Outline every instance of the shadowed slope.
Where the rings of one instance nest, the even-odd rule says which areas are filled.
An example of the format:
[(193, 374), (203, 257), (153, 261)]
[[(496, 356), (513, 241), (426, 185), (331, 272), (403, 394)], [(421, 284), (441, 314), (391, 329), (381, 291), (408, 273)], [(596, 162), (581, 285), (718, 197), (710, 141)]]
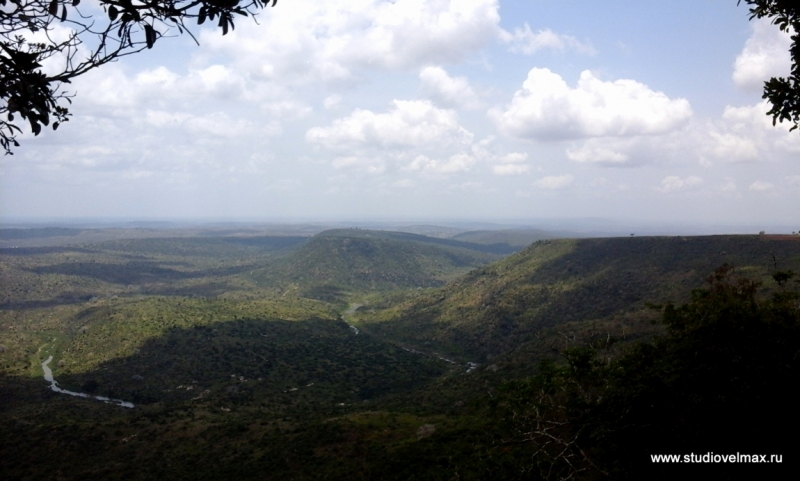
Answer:
[(800, 265), (800, 243), (782, 239), (767, 239), (755, 236), (712, 236), (708, 237), (673, 237), (627, 238), (540, 241), (521, 252), (475, 271), (435, 292), (425, 294), (403, 304), (371, 313), (362, 309), (361, 320), (369, 331), (389, 338), (467, 356), (476, 362), (506, 352), (532, 339), (541, 329), (576, 321), (608, 320), (620, 316), (646, 312), (645, 301), (683, 300), (693, 288), (700, 287), (706, 275), (723, 263), (729, 263), (758, 278), (776, 267), (797, 269)]

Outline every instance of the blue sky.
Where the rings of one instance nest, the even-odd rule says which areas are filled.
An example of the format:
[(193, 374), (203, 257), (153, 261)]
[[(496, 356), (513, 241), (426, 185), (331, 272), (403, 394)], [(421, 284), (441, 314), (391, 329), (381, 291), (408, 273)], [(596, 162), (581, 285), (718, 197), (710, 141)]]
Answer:
[(54, 133), (24, 137), (16, 155), (0, 159), (0, 218), (131, 218), (385, 220), (582, 218), (589, 217), (703, 224), (800, 225), (800, 134), (772, 126), (760, 97), (760, 84), (769, 76), (789, 73), (788, 38), (767, 22), (749, 22), (746, 8), (733, 1), (635, 2), (631, 1), (355, 0), (334, 6), (306, 0), (283, 0), (259, 16), (259, 25), (240, 18), (235, 31), (223, 37), (212, 28), (194, 28), (202, 46), (198, 47), (186, 36), (160, 39), (152, 50), (101, 68), (74, 81), (73, 119)]

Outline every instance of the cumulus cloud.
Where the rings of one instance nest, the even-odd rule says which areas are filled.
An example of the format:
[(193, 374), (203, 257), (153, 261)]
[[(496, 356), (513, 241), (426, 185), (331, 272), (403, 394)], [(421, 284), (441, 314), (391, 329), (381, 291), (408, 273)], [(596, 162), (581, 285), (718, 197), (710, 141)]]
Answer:
[(356, 168), (366, 173), (375, 174), (381, 173), (386, 169), (385, 162), (379, 157), (351, 156), (339, 157), (333, 160), (332, 164), (336, 169), (351, 168)]
[(431, 159), (423, 155), (417, 156), (409, 165), (409, 170), (443, 174), (447, 174), (466, 171), (469, 170), (476, 161), (476, 159), (470, 155), (461, 153), (450, 156), (447, 160), (441, 160)]
[(410, 101), (394, 100), (388, 112), (376, 113), (368, 110), (356, 109), (350, 115), (333, 121), (328, 127), (315, 127), (308, 130), (305, 135), (307, 142), (329, 151), (345, 155), (334, 161), (335, 168), (350, 167), (371, 172), (377, 172), (373, 164), (361, 160), (365, 158), (378, 158), (394, 162), (403, 170), (429, 174), (449, 174), (466, 171), (488, 155), (483, 141), (474, 144), (472, 133), (460, 126), (458, 116), (454, 110), (438, 108), (429, 101), (418, 100)]
[(570, 160), (581, 163), (592, 163), (616, 165), (626, 164), (630, 158), (628, 154), (614, 149), (608, 146), (600, 145), (596, 142), (588, 142), (577, 148), (571, 148), (567, 150), (567, 156)]
[(758, 180), (749, 185), (749, 190), (757, 192), (765, 192), (774, 190), (774, 185), (768, 182)]
[(291, 8), (271, 10), (259, 18), (260, 25), (244, 22), (223, 38), (215, 32), (202, 31), (201, 42), (217, 52), (225, 53), (241, 67), (255, 76), (266, 79), (287, 79), (336, 81), (350, 79), (359, 71), (365, 69), (390, 70), (408, 70), (431, 64), (454, 63), (465, 59), (496, 38), (500, 19), (498, 0), (408, 0), (395, 2), (387, 0), (354, 0), (346, 2), (321, 2), (309, 0), (296, 0)]
[(656, 189), (664, 193), (675, 192), (673, 191), (684, 190), (696, 187), (704, 183), (702, 178), (695, 176), (690, 176), (683, 179), (677, 176), (668, 176), (662, 180), (661, 187)]
[(757, 91), (762, 89), (764, 81), (772, 77), (788, 77), (791, 69), (791, 60), (789, 50), (791, 43), (791, 35), (787, 32), (783, 32), (768, 19), (764, 18), (751, 21), (752, 33), (746, 42), (744, 48), (735, 60), (732, 78), (739, 87), (750, 90)]
[(800, 153), (800, 137), (794, 132), (789, 131), (790, 127), (789, 123), (778, 123), (773, 127), (771, 117), (765, 114), (771, 107), (765, 100), (754, 105), (737, 107), (726, 106), (720, 119), (712, 125), (708, 132), (708, 137), (700, 148), (706, 155), (729, 162), (751, 162), (770, 159), (780, 155)]
[(524, 174), (530, 171), (530, 166), (524, 163), (529, 155), (527, 153), (513, 152), (500, 157), (497, 160), (497, 164), (492, 166), (492, 172), (496, 175), (504, 176)]
[(400, 149), (414, 147), (453, 145), (470, 145), (473, 134), (459, 125), (458, 117), (455, 111), (435, 107), (428, 101), (411, 101), (393, 100), (393, 107), (389, 112), (377, 114), (368, 110), (356, 109), (349, 116), (336, 120), (328, 127), (315, 127), (306, 132), (306, 141), (333, 150), (348, 149), (359, 146), (363, 146), (384, 149)]
[(337, 95), (330, 95), (323, 100), (323, 104), (326, 109), (332, 109), (337, 107), (341, 102), (341, 96)]
[(544, 49), (559, 51), (571, 50), (588, 55), (592, 55), (596, 53), (592, 46), (579, 41), (574, 37), (568, 35), (558, 34), (549, 29), (540, 30), (535, 33), (531, 30), (529, 24), (525, 23), (523, 28), (516, 27), (512, 33), (504, 30), (500, 32), (500, 39), (504, 42), (510, 44), (509, 50), (515, 53), (521, 53), (526, 55), (530, 55)]
[(290, 94), (286, 88), (275, 84), (259, 84), (251, 82), (241, 73), (224, 65), (215, 64), (202, 68), (192, 68), (182, 75), (162, 66), (144, 70), (131, 75), (118, 65), (106, 65), (101, 72), (80, 77), (73, 83), (78, 95), (77, 100), (86, 109), (107, 115), (112, 112), (128, 114), (143, 107), (150, 108), (173, 109), (177, 107), (195, 110), (211, 102), (245, 102), (250, 106), (259, 106), (266, 112), (283, 116), (298, 116), (308, 112), (308, 107), (288, 98)]
[(800, 136), (791, 131), (788, 123), (772, 125), (771, 117), (765, 114), (770, 108), (766, 100), (757, 104), (736, 107), (727, 106), (718, 118), (690, 120), (685, 127), (661, 135), (640, 135), (625, 137), (595, 137), (577, 141), (566, 149), (566, 157), (573, 162), (592, 164), (605, 167), (632, 167), (650, 164), (667, 164), (677, 162), (696, 161), (707, 168), (717, 162), (742, 164), (760, 162), (776, 162), (800, 154)]
[(711, 143), (708, 150), (711, 154), (718, 158), (725, 159), (732, 162), (744, 162), (757, 160), (758, 156), (758, 150), (755, 144), (755, 139), (731, 133), (722, 133), (711, 131), (709, 134), (711, 138)]
[(693, 114), (687, 99), (671, 99), (661, 92), (654, 91), (644, 84), (631, 80), (603, 81), (594, 76), (590, 71), (582, 71), (576, 88), (570, 88), (560, 76), (545, 68), (533, 68), (521, 88), (515, 93), (511, 103), (504, 112), (493, 108), (488, 114), (502, 132), (515, 137), (542, 140), (556, 140), (592, 137), (648, 135), (661, 134), (677, 129), (686, 123)]
[(542, 189), (553, 190), (557, 190), (565, 188), (572, 184), (574, 180), (573, 176), (569, 174), (558, 176), (547, 176), (540, 179), (533, 183), (535, 186)]
[(271, 136), (281, 134), (281, 129), (277, 122), (271, 121), (258, 126), (253, 122), (242, 119), (235, 119), (223, 112), (217, 112), (205, 115), (196, 115), (186, 112), (171, 112), (148, 109), (145, 113), (145, 122), (158, 129), (171, 128), (181, 128), (193, 134), (199, 134), (230, 138), (243, 137), (256, 134)]
[(446, 71), (440, 67), (426, 67), (420, 72), (421, 88), (425, 95), (439, 105), (452, 108), (464, 108), (466, 109), (475, 108), (479, 106), (478, 98), (476, 94), (465, 77), (450, 77)]

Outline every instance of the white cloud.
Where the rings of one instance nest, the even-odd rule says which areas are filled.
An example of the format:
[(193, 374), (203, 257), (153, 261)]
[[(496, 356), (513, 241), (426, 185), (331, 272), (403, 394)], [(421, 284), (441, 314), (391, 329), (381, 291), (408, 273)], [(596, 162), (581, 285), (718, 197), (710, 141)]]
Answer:
[(754, 20), (751, 22), (752, 34), (746, 42), (744, 48), (735, 61), (732, 78), (737, 85), (745, 89), (757, 91), (762, 89), (764, 81), (772, 77), (788, 77), (791, 69), (791, 60), (789, 50), (791, 43), (791, 35), (787, 32), (783, 32), (767, 18)]
[(496, 189), (488, 187), (482, 182), (471, 181), (458, 184), (451, 185), (449, 190), (457, 190), (468, 193), (475, 194), (484, 194), (496, 192)]
[(145, 113), (145, 122), (158, 129), (171, 128), (182, 128), (193, 134), (209, 134), (215, 136), (228, 138), (241, 137), (257, 134), (271, 136), (281, 134), (281, 127), (274, 121), (267, 122), (258, 127), (252, 122), (242, 119), (233, 119), (224, 112), (220, 112), (199, 116), (186, 112), (170, 112), (148, 109)]
[(184, 112), (175, 112), (177, 113), (148, 109), (145, 113), (145, 119), (146, 123), (157, 128), (169, 127), (182, 125), (186, 120), (192, 117), (191, 114)]
[(526, 173), (530, 171), (530, 165), (524, 164), (529, 154), (522, 152), (512, 152), (496, 159), (498, 164), (492, 166), (492, 172), (496, 175), (504, 176), (513, 175), (518, 175)]
[(406, 0), (400, 1), (378, 0), (353, 0), (346, 2), (321, 2), (309, 0), (297, 0), (287, 9), (276, 8), (259, 17), (260, 26), (247, 22), (237, 23), (236, 30), (223, 37), (214, 32), (203, 30), (201, 43), (236, 60), (236, 64), (251, 74), (264, 79), (347, 80), (363, 69), (392, 70), (415, 69), (427, 64), (454, 63), (465, 59), (485, 46), (499, 33), (498, 0)]
[(579, 148), (572, 148), (567, 150), (567, 156), (570, 160), (581, 163), (588, 163), (609, 164), (613, 165), (618, 164), (625, 164), (629, 159), (629, 155), (627, 154), (602, 145), (599, 145), (595, 142), (587, 142)]
[(423, 155), (417, 156), (408, 166), (409, 170), (444, 174), (449, 174), (459, 172), (468, 171), (477, 160), (468, 154), (456, 154), (451, 156), (445, 161), (431, 159)]
[(393, 100), (393, 107), (389, 112), (377, 114), (368, 110), (355, 109), (349, 116), (335, 120), (330, 127), (315, 127), (306, 132), (306, 141), (334, 150), (349, 149), (360, 146), (384, 149), (403, 149), (413, 147), (456, 145), (469, 145), (472, 141), (472, 134), (459, 125), (458, 117), (455, 111), (437, 108), (428, 101), (409, 101)]
[(749, 185), (749, 190), (757, 192), (765, 192), (769, 191), (774, 190), (774, 185), (768, 182), (758, 180)]
[(712, 142), (709, 148), (709, 152), (716, 157), (722, 159), (732, 162), (743, 162), (757, 160), (758, 156), (758, 151), (754, 139), (730, 133), (721, 133), (712, 131), (708, 134), (712, 137)]
[(426, 67), (421, 71), (419, 76), (423, 93), (429, 98), (438, 104), (445, 107), (458, 108), (476, 108), (479, 104), (477, 96), (469, 84), (468, 80), (464, 77), (450, 77), (446, 71), (440, 67)]
[(540, 179), (535, 182), (534, 181), (534, 185), (542, 189), (553, 190), (557, 190), (565, 188), (572, 184), (574, 180), (573, 176), (569, 174), (559, 176), (547, 176)]
[(489, 110), (489, 115), (500, 130), (513, 137), (546, 140), (610, 136), (627, 136), (661, 134), (674, 130), (685, 124), (693, 114), (686, 99), (670, 99), (664, 93), (654, 91), (642, 83), (624, 79), (611, 82), (601, 81), (588, 70), (582, 72), (576, 88), (570, 88), (560, 76), (545, 68), (533, 68), (529, 73), (521, 89), (516, 92), (511, 103), (504, 112), (495, 109)]
[(754, 137), (767, 148), (773, 149), (795, 154), (800, 154), (800, 135), (795, 131), (790, 132), (791, 124), (787, 122), (779, 122), (773, 125), (771, 116), (765, 115), (770, 109), (770, 104), (765, 100), (755, 105), (735, 108), (727, 106), (723, 114), (723, 120), (729, 122), (731, 128), (739, 132), (743, 132)]
[(567, 35), (558, 34), (549, 29), (540, 30), (536, 33), (532, 32), (528, 23), (525, 23), (523, 28), (515, 28), (513, 34), (504, 30), (500, 32), (500, 39), (504, 42), (510, 44), (509, 50), (515, 53), (521, 53), (526, 55), (530, 55), (544, 49), (563, 51), (568, 49), (576, 51), (583, 54), (592, 55), (596, 53), (593, 47), (579, 41), (574, 37)]
[(351, 168), (355, 168), (363, 172), (372, 174), (376, 174), (384, 172), (386, 167), (384, 161), (379, 157), (349, 156), (345, 157), (339, 157), (333, 160), (332, 164), (336, 169)]
[(331, 109), (335, 108), (340, 105), (341, 101), (341, 96), (337, 95), (330, 95), (323, 100), (323, 104), (326, 109)]
[(773, 127), (771, 117), (765, 114), (771, 108), (765, 100), (754, 105), (738, 107), (726, 106), (720, 120), (714, 123), (708, 131), (708, 136), (699, 149), (711, 156), (730, 162), (750, 162), (773, 159), (777, 156), (800, 153), (800, 136), (795, 132), (789, 132), (790, 125), (786, 123), (778, 123)]
[(662, 180), (661, 187), (656, 189), (664, 193), (667, 193), (696, 187), (704, 183), (703, 179), (696, 176), (690, 176), (683, 179), (677, 176), (668, 176)]
[(529, 154), (522, 152), (513, 152), (502, 156), (499, 160), (499, 162), (505, 164), (520, 164), (524, 162), (527, 158)]

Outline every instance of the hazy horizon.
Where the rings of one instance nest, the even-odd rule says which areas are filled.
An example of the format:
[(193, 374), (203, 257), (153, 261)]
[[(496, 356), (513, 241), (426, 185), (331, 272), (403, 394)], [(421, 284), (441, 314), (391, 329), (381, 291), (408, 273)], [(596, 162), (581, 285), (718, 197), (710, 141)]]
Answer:
[(764, 79), (789, 73), (789, 37), (767, 20), (749, 21), (748, 7), (731, 2), (525, 2), (518, 0), (368, 0), (331, 4), (299, 0), (263, 10), (257, 21), (237, 18), (236, 29), (223, 38), (214, 25), (192, 26), (199, 48), (187, 35), (160, 39), (155, 48), (98, 68), (67, 86), (73, 94), (72, 118), (56, 131), (22, 135), (14, 155), (0, 158), (0, 223), (34, 219), (178, 219), (385, 222), (448, 219), (511, 223), (533, 219), (621, 218), (626, 225), (686, 226), (701, 230), (800, 228), (800, 136), (784, 123), (774, 127), (761, 98)]
[(167, 218), (32, 218), (0, 219), (0, 228), (34, 229), (55, 227), (77, 229), (143, 229), (166, 230), (217, 229), (250, 229), (267, 231), (278, 228), (290, 231), (302, 229), (320, 231), (339, 228), (356, 228), (380, 230), (416, 231), (426, 227), (440, 227), (462, 232), (484, 230), (540, 230), (568, 236), (572, 234), (583, 237), (599, 236), (604, 237), (639, 235), (694, 235), (757, 234), (762, 231), (774, 234), (788, 234), (800, 232), (796, 225), (763, 223), (759, 224), (742, 223), (738, 224), (713, 223), (709, 224), (685, 223), (667, 223), (650, 220), (589, 218), (535, 219), (448, 219), (444, 218), (370, 219), (310, 218), (257, 219)]

